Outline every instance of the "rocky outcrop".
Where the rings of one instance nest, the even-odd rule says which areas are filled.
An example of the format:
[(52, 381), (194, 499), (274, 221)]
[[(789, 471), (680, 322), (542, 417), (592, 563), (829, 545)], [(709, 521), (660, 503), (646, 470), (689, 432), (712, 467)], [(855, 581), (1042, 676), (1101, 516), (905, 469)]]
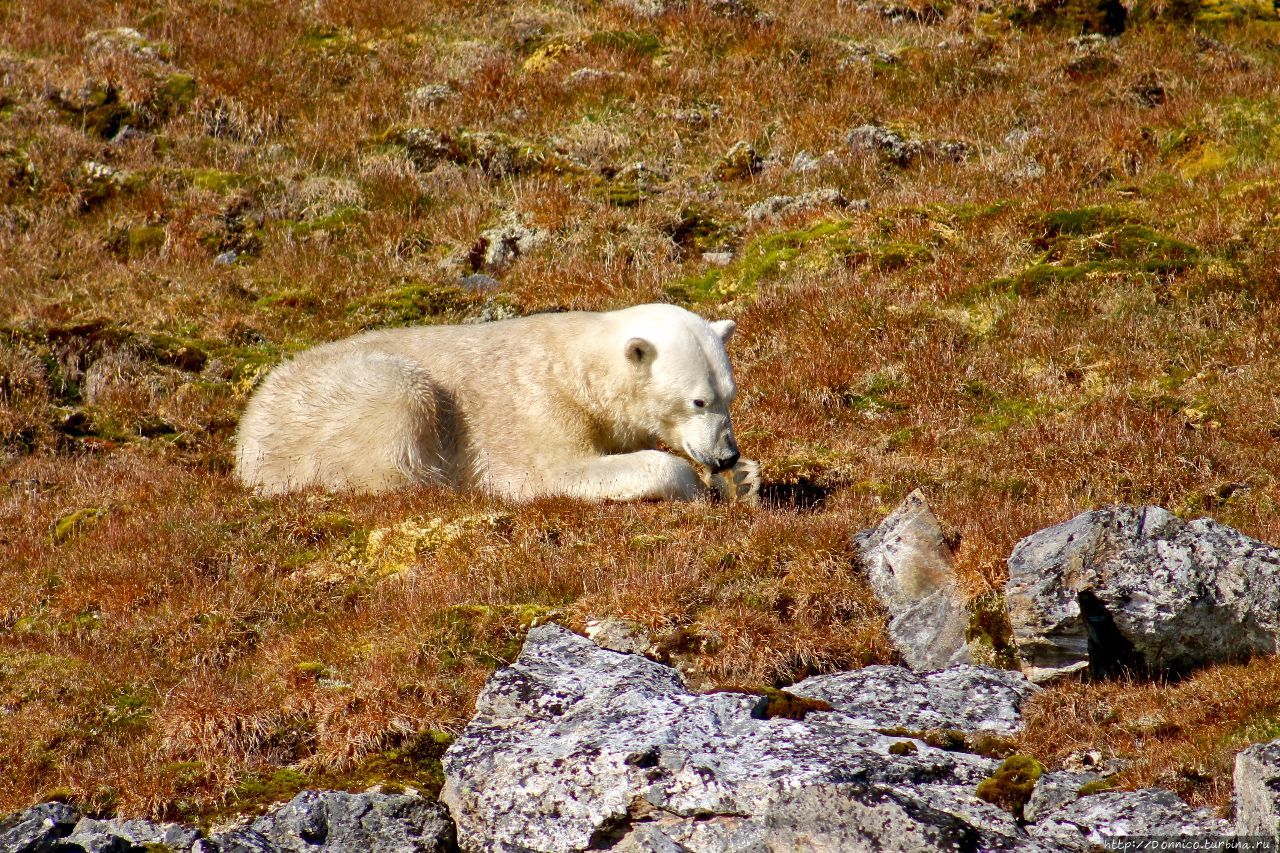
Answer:
[(375, 792), (305, 791), (286, 804), (244, 826), (228, 829), (206, 838), (199, 829), (172, 823), (159, 824), (144, 820), (98, 820), (82, 816), (74, 807), (60, 803), (44, 803), (0, 821), (0, 851), (7, 853), (138, 853), (158, 849), (212, 853), (331, 853), (360, 850), (372, 853), (434, 853), (455, 850), (453, 823), (442, 805), (413, 793), (392, 794)]
[(1081, 798), (1051, 813), (1041, 821), (1028, 827), (1029, 834), (1050, 849), (1062, 851), (1091, 851), (1106, 846), (1108, 839), (1123, 837), (1162, 837), (1225, 836), (1231, 833), (1231, 826), (1207, 809), (1193, 809), (1168, 790), (1145, 789), (1136, 791), (1105, 792)]
[(1252, 746), (1239, 753), (1235, 760), (1234, 777), (1237, 834), (1245, 836), (1261, 836), (1273, 839), (1280, 846), (1280, 739)]
[[(875, 843), (889, 850), (913, 850), (955, 844), (1005, 850), (1028, 841), (1009, 814), (974, 797), (975, 785), (995, 770), (996, 762), (980, 756), (941, 751), (918, 741), (879, 734), (861, 717), (843, 710), (811, 711), (801, 719), (768, 716), (768, 698), (740, 693), (689, 694), (675, 670), (638, 656), (610, 652), (559, 627), (548, 625), (533, 629), (517, 662), (495, 674), (478, 699), (476, 716), (445, 756), (446, 784), (441, 796), (456, 817), (462, 849), (573, 851), (610, 845), (619, 850), (664, 849), (734, 850), (775, 848), (848, 849)], [(913, 747), (892, 755), (889, 747), (905, 742)]]
[(876, 528), (858, 534), (854, 541), (874, 591), (890, 614), (889, 635), (906, 663), (916, 670), (938, 669), (952, 664), (973, 662), (965, 641), (969, 617), (962, 595), (957, 588), (952, 553), (939, 522), (921, 491), (916, 490)]
[(1275, 653), (1280, 635), (1280, 550), (1205, 517), (1188, 523), (1159, 507), (1116, 506), (1089, 512), (1021, 540), (1010, 557), (1006, 598), (1014, 636), (1025, 672), (1037, 683), (1089, 668), (1101, 676), (1120, 670), (1180, 673), (1201, 664)]
[(918, 731), (948, 729), (969, 733), (1015, 734), (1022, 729), (1021, 707), (1036, 688), (1020, 673), (980, 666), (961, 665), (922, 675), (894, 666), (869, 666), (853, 671), (814, 676), (787, 688), (787, 692), (803, 697), (825, 701), (835, 709), (849, 715), (856, 724), (875, 729), (901, 728)]

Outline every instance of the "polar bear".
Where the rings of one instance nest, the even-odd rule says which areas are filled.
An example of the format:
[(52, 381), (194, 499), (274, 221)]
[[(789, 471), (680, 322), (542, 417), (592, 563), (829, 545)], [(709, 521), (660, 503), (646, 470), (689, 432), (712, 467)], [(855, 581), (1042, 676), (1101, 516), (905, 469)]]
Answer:
[[(238, 427), (235, 465), (240, 480), (264, 494), (312, 486), (375, 492), (416, 483), (440, 484), (462, 490), (478, 489), (516, 500), (559, 494), (587, 500), (695, 499), (715, 492), (726, 499), (754, 501), (759, 485), (759, 464), (740, 457), (728, 410), (737, 392), (725, 347), (736, 327), (732, 320), (710, 322), (677, 306), (653, 304), (604, 313), (574, 312), (537, 315), (482, 324), (376, 330), (307, 350), (272, 370), (252, 397)], [(696, 462), (656, 449), (659, 440)]]

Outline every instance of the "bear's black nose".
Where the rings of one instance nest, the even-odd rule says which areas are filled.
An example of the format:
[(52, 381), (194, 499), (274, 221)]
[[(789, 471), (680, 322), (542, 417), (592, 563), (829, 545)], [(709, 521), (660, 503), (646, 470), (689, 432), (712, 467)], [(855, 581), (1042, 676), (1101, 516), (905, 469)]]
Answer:
[(740, 458), (739, 452), (735, 451), (730, 455), (717, 460), (717, 471), (724, 471), (733, 467)]

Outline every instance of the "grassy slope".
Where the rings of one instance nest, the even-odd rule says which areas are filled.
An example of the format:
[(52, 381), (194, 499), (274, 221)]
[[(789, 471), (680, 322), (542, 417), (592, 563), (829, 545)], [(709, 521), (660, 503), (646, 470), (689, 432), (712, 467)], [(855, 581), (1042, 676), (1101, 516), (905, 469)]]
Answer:
[[(1277, 282), (1278, 24), (1255, 21), (1215, 24), (1208, 43), (1188, 24), (1148, 17), (1102, 52), (1113, 61), (1076, 62), (1068, 28), (1012, 27), (1003, 15), (957, 8), (940, 23), (898, 22), (831, 3), (767, 4), (772, 23), (690, 9), (649, 21), (602, 4), (325, 3), (16, 2), (0, 6), (0, 759), (0, 813), (60, 792), (99, 810), (191, 817), (250, 805), (309, 783), (437, 782), (439, 746), (466, 721), (475, 693), (533, 620), (622, 614), (684, 638), (713, 682), (785, 684), (807, 673), (893, 659), (876, 605), (854, 569), (849, 537), (921, 485), (961, 538), (960, 573), (973, 598), (999, 592), (1010, 547), (1029, 532), (1106, 501), (1154, 502), (1191, 516), (1205, 511), (1260, 538), (1280, 542)], [(745, 452), (764, 461), (775, 501), (769, 509), (543, 502), (521, 507), (421, 490), (377, 499), (310, 494), (262, 502), (227, 477), (234, 419), (262, 369), (295, 348), (374, 325), (565, 308), (606, 308), (673, 298), (741, 325), (732, 349), (742, 391), (735, 416)], [(1169, 785), (1194, 803), (1226, 804), (1233, 750), (1280, 733), (1280, 665), (1263, 660), (1204, 672), (1175, 687), (1121, 684), (1057, 687), (1036, 701), (1024, 747), (1050, 763), (1088, 747), (1135, 759), (1122, 783)], [(453, 283), (479, 233), (508, 210), (551, 232), (552, 241), (503, 271), (499, 297), (461, 292)], [(846, 130), (870, 121), (975, 146), (969, 160), (898, 167), (846, 151)], [(826, 186), (872, 201), (870, 212), (815, 211), (748, 228), (742, 210), (763, 197)], [(769, 158), (756, 174), (716, 181), (718, 159), (741, 139)], [(152, 43), (129, 50), (91, 50), (86, 32), (136, 26)], [(370, 548), (371, 532), (412, 518), (425, 530), (416, 544)], [(451, 134), (443, 160), (398, 143), (413, 126)], [(717, 277), (700, 254), (727, 244), (737, 259)], [(810, 173), (787, 168), (798, 151), (835, 152)], [(894, 62), (849, 60), (853, 41), (887, 51)], [(638, 160), (657, 173), (640, 183), (611, 176)], [(587, 66), (618, 75), (572, 84), (566, 77)], [(442, 101), (413, 96), (433, 82), (449, 85)], [(144, 135), (108, 143), (124, 122)], [(489, 147), (463, 131), (506, 134)], [(1164, 101), (1142, 101), (1156, 78)], [(1044, 175), (1018, 175), (1032, 156)]]

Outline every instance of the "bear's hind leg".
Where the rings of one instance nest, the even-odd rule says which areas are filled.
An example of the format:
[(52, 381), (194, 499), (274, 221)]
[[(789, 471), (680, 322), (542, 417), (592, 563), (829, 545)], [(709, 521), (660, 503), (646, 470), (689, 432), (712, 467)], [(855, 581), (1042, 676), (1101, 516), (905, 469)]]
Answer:
[(331, 490), (344, 488), (374, 492), (421, 482), (443, 482), (445, 478), (437, 434), (437, 392), (426, 371), (407, 358), (380, 352), (339, 353), (321, 361), (302, 358), (279, 368), (255, 397), (242, 421), (238, 465), (242, 480), (266, 493), (278, 493), (315, 484)]

